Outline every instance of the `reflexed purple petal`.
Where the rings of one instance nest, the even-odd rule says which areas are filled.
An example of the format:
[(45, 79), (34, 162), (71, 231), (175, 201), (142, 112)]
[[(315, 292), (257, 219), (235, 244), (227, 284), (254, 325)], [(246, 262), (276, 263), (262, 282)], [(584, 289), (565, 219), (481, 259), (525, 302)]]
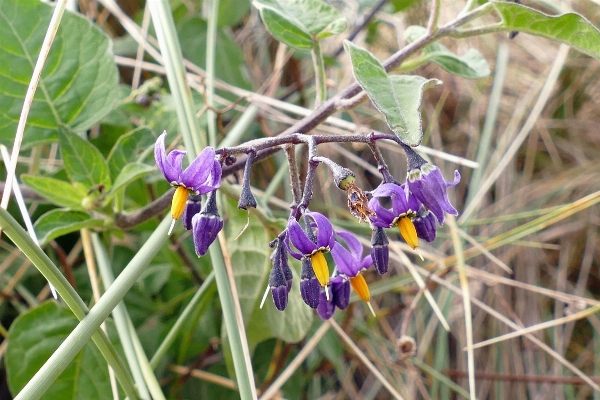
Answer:
[(340, 245), (336, 245), (331, 249), (331, 253), (339, 272), (340, 273), (349, 277), (354, 277), (360, 270), (360, 262), (353, 257), (350, 252)]
[(326, 320), (330, 319), (333, 315), (335, 311), (335, 306), (331, 300), (329, 301), (327, 300), (325, 292), (321, 292), (319, 298), (319, 303), (317, 309), (318, 314), (322, 320)]
[(415, 178), (411, 182), (411, 171), (409, 171), (409, 178), (406, 180), (410, 190), (420, 202), (434, 214), (440, 225), (443, 225), (444, 219), (444, 211), (453, 215), (458, 215), (457, 210), (450, 204), (446, 191), (447, 187), (456, 185), (460, 179), (460, 174), (455, 170), (455, 178), (453, 182), (446, 182), (440, 171), (437, 167), (427, 164), (422, 166), (422, 170), (420, 174), (420, 178), (418, 178), (418, 174), (414, 174)]
[(186, 230), (192, 230), (192, 221), (193, 217), (201, 211), (201, 206), (200, 202), (194, 202), (188, 200), (184, 211), (182, 215), (182, 221), (183, 225)]
[(271, 287), (271, 291), (274, 304), (279, 311), (284, 311), (287, 306), (288, 300), (288, 294), (287, 287), (285, 286)]
[(428, 242), (433, 242), (436, 237), (436, 224), (434, 215), (430, 212), (427, 212), (426, 215), (422, 216), (421, 215), (413, 221), (418, 237)]
[(350, 282), (346, 280), (336, 285), (332, 285), (332, 292), (333, 302), (338, 308), (342, 310), (346, 309), (349, 303), (350, 291)]
[(196, 252), (199, 257), (205, 255), (208, 250), (208, 248), (215, 240), (219, 232), (223, 227), (223, 220), (218, 215), (202, 213), (198, 213), (192, 219), (192, 227), (194, 243)]
[(317, 237), (317, 244), (318, 248), (325, 247), (333, 247), (334, 245), (333, 227), (330, 221), (323, 215), (317, 212), (309, 212), (306, 214), (314, 219), (316, 223), (318, 228)]
[(214, 160), (213, 167), (205, 182), (201, 185), (195, 188), (199, 194), (204, 194), (212, 191), (219, 188), (221, 186), (222, 168), (220, 163), (216, 160)]
[(362, 259), (361, 264), (361, 271), (369, 269), (374, 264), (372, 256), (370, 254), (368, 255)]
[(309, 255), (313, 252), (318, 249), (317, 245), (309, 239), (304, 231), (298, 222), (292, 218), (288, 223), (287, 231), (288, 230), (287, 238), (295, 248), (299, 250), (301, 254), (294, 252), (290, 245), (288, 248), (289, 251), (295, 258), (300, 259), (304, 256)]
[(319, 281), (315, 278), (301, 280), (300, 284), (300, 288), (301, 296), (304, 302), (310, 307), (314, 309), (318, 308), (320, 296), (319, 296), (321, 287)]
[(179, 183), (179, 176), (181, 172), (181, 162), (183, 157), (186, 153), (180, 150), (173, 150), (168, 155), (166, 154), (165, 143), (166, 131), (160, 135), (155, 144), (155, 160), (159, 168), (169, 183)]
[(181, 181), (186, 187), (191, 188), (195, 191), (198, 191), (201, 186), (205, 183), (212, 170), (215, 156), (215, 150), (211, 147), (206, 147), (181, 174)]
[(393, 195), (401, 195), (405, 192), (402, 186), (392, 183), (383, 183), (377, 188), (372, 192), (373, 197), (390, 197)]
[(447, 187), (452, 187), (457, 185), (460, 182), (461, 176), (460, 174), (456, 169), (454, 175), (454, 180), (451, 182), (447, 182)]
[(377, 214), (373, 217), (370, 217), (371, 222), (378, 227), (382, 227), (389, 228), (396, 217), (396, 216), (393, 212), (387, 209), (380, 205), (378, 198), (374, 197), (368, 203), (370, 209)]
[(347, 246), (349, 251), (356, 260), (360, 260), (362, 258), (363, 250), (363, 246), (355, 235), (349, 232), (345, 231), (337, 231), (336, 234), (343, 239)]

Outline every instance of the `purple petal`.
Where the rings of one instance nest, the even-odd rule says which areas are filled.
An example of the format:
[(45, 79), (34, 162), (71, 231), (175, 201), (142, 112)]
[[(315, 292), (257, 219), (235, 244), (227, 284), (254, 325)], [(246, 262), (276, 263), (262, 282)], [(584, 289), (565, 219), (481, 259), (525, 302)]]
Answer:
[(328, 247), (330, 248), (334, 246), (333, 226), (329, 220), (323, 215), (317, 212), (308, 212), (307, 214), (314, 219), (317, 225), (318, 230), (317, 235), (317, 244), (318, 248), (324, 247)]
[(183, 225), (186, 230), (192, 230), (192, 221), (193, 217), (201, 211), (201, 206), (200, 202), (188, 201), (186, 204), (185, 209), (182, 215), (182, 221)]
[(391, 183), (383, 183), (377, 188), (372, 192), (373, 197), (390, 197), (393, 195), (400, 195), (404, 193), (403, 187), (399, 185)]
[(460, 182), (461, 176), (460, 174), (456, 169), (454, 175), (454, 179), (452, 182), (448, 182), (446, 183), (447, 187), (452, 187), (456, 185)]
[[(444, 211), (453, 215), (459, 214), (454, 207), (450, 204), (446, 191), (448, 184), (443, 177), (440, 170), (434, 166), (422, 173), (420, 179), (407, 180), (408, 185), (410, 190), (418, 200), (434, 214), (440, 225), (443, 225), (444, 219)], [(460, 179), (460, 175), (455, 170), (455, 181), (451, 182), (452, 185), (458, 183), (457, 178)]]
[(336, 245), (331, 249), (331, 253), (334, 261), (340, 273), (349, 277), (355, 277), (360, 270), (360, 262), (353, 257), (347, 249), (340, 245)]
[(304, 231), (298, 222), (292, 218), (288, 223), (287, 231), (288, 229), (287, 239), (299, 250), (301, 254), (299, 254), (293, 251), (289, 245), (288, 248), (289, 251), (295, 258), (300, 259), (304, 256), (312, 254), (316, 250), (318, 249), (317, 245), (309, 239)]
[(224, 224), (222, 219), (217, 215), (212, 214), (198, 213), (192, 219), (192, 229), (195, 248), (196, 252), (199, 257), (205, 255), (208, 250), (208, 247), (213, 243)]
[(165, 143), (166, 131), (160, 135), (155, 144), (155, 159), (159, 168), (169, 183), (174, 184), (179, 183), (179, 176), (181, 172), (181, 162), (183, 157), (186, 153), (185, 151), (177, 150), (171, 151), (168, 155), (166, 154)]
[(317, 308), (317, 312), (321, 319), (326, 320), (330, 319), (333, 315), (335, 311), (335, 306), (331, 300), (328, 301), (324, 292), (320, 292), (319, 303)]
[(191, 188), (196, 192), (205, 183), (213, 167), (213, 163), (215, 155), (214, 149), (211, 147), (206, 147), (181, 174), (181, 181), (186, 187)]
[(380, 227), (389, 228), (396, 217), (393, 212), (387, 209), (380, 205), (378, 198), (373, 197), (368, 204), (371, 210), (375, 212), (375, 216), (370, 217), (372, 223), (376, 226)]
[(361, 263), (361, 271), (364, 270), (368, 269), (374, 264), (372, 256), (370, 254), (363, 258), (363, 259)]
[(305, 279), (301, 280), (300, 284), (300, 288), (301, 296), (304, 302), (310, 307), (314, 309), (318, 308), (320, 297), (319, 297), (321, 285), (315, 277), (310, 279)]
[(355, 235), (349, 232), (345, 231), (337, 231), (336, 234), (344, 240), (348, 248), (354, 259), (359, 260), (362, 258), (363, 250), (363, 246)]
[(435, 219), (434, 215), (430, 212), (426, 212), (426, 216), (420, 216), (413, 221), (418, 237), (428, 242), (433, 242), (436, 237), (436, 228)]
[(284, 311), (287, 306), (288, 300), (288, 294), (287, 287), (285, 286), (271, 287), (271, 291), (274, 304), (279, 311)]

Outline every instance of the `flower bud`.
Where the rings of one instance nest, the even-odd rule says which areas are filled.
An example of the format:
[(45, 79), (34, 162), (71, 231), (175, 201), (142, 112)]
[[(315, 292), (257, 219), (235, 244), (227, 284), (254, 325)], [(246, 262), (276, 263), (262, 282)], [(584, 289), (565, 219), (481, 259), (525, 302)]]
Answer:
[(287, 282), (280, 263), (275, 260), (273, 267), (269, 276), (269, 286), (271, 290), (273, 301), (277, 309), (281, 311), (285, 310), (288, 301), (288, 297)]
[(248, 154), (245, 166), (242, 182), (242, 188), (240, 196), (238, 203), (238, 209), (242, 209), (247, 210), (248, 206), (249, 207), (257, 208), (257, 203), (255, 198), (251, 191), (250, 184), (250, 171), (252, 162), (254, 158), (254, 151)]
[(350, 290), (350, 282), (347, 280), (340, 280), (340, 282), (334, 282), (332, 279), (332, 288), (333, 302), (338, 308), (342, 310), (346, 309), (349, 304)]
[(302, 260), (301, 278), (300, 287), (301, 296), (304, 302), (310, 307), (314, 309), (318, 308), (319, 302), (319, 298), (320, 290), (321, 286), (314, 273), (310, 259), (306, 259)]
[(186, 203), (184, 211), (182, 215), (182, 224), (186, 230), (192, 230), (192, 218), (201, 211), (201, 196), (190, 195)]
[(335, 306), (331, 300), (327, 300), (327, 297), (324, 291), (321, 291), (319, 298), (319, 303), (317, 308), (317, 312), (319, 316), (322, 320), (326, 320), (330, 319), (333, 315), (335, 310)]
[(434, 214), (430, 212), (423, 209), (423, 213), (419, 212), (418, 217), (413, 220), (413, 221), (418, 237), (428, 242), (432, 242), (435, 240), (437, 231), (436, 224), (436, 220)]
[(384, 274), (388, 271), (389, 263), (389, 248), (388, 246), (389, 242), (386, 233), (382, 227), (376, 227), (373, 231), (371, 242), (372, 247), (370, 252), (373, 262), (373, 263), (379, 274)]
[(223, 227), (223, 221), (220, 217), (216, 204), (216, 197), (215, 192), (211, 192), (208, 196), (207, 202), (201, 212), (195, 215), (192, 219), (192, 229), (195, 248), (196, 252), (199, 257), (205, 255), (208, 250), (208, 248), (215, 240), (219, 232)]

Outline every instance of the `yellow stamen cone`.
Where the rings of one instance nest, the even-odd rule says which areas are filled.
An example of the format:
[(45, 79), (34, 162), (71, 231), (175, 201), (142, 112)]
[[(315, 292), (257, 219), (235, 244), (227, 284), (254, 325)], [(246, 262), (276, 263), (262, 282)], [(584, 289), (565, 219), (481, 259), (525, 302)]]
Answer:
[(172, 202), (171, 213), (173, 220), (179, 219), (183, 213), (189, 196), (189, 190), (182, 186), (178, 186), (173, 196)]
[(311, 261), (313, 270), (317, 279), (322, 287), (328, 286), (329, 280), (329, 271), (326, 259), (320, 250), (311, 256)]
[(369, 302), (370, 298), (370, 292), (367, 284), (363, 276), (360, 274), (350, 278), (350, 282), (352, 287), (359, 297), (365, 302)]
[(401, 235), (409, 246), (414, 250), (418, 247), (418, 239), (416, 229), (412, 221), (407, 217), (403, 217), (398, 221), (398, 225), (399, 231)]

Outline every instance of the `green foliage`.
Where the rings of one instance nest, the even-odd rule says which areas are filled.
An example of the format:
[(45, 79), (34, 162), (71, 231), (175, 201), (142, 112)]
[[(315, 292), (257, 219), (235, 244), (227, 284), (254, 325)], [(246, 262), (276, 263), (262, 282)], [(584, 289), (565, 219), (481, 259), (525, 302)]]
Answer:
[(101, 227), (104, 225), (104, 221), (97, 219), (91, 218), (89, 214), (79, 211), (73, 211), (66, 209), (56, 209), (48, 212), (41, 216), (36, 222), (34, 226), (40, 245), (45, 245), (51, 240), (69, 233), (78, 231), (83, 228)]
[[(79, 321), (69, 310), (59, 307), (56, 302), (48, 302), (30, 310), (15, 320), (11, 326), (9, 333), (10, 337), (6, 351), (6, 362), (8, 383), (14, 396), (18, 393), (71, 332)], [(67, 398), (75, 400), (105, 399), (111, 391), (107, 365), (97, 348), (90, 341), (75, 358), (45, 394), (43, 398), (50, 400), (63, 400)]]
[[(29, 115), (24, 142), (27, 147), (43, 141), (56, 140), (56, 131), (61, 124), (75, 131), (87, 130), (111, 110), (115, 103), (118, 77), (110, 43), (106, 35), (85, 18), (69, 13), (65, 13), (45, 65)], [(0, 4), (0, 91), (0, 128), (0, 142), (9, 143), (16, 129), (24, 98), (45, 33), (53, 11), (50, 5), (37, 1), (4, 0)]]
[(556, 16), (550, 16), (525, 6), (509, 2), (494, 2), (493, 6), (502, 19), (501, 25), (509, 30), (519, 31), (549, 38), (566, 44), (582, 52), (600, 60), (600, 31), (586, 19), (580, 15), (575, 13), (568, 13)]
[[(423, 56), (418, 59), (419, 63), (431, 61), (438, 65), (448, 72), (468, 79), (479, 79), (490, 75), (490, 70), (487, 62), (480, 52), (475, 49), (470, 48), (463, 56), (459, 56), (453, 53), (440, 43), (437, 42), (425, 47)], [(412, 42), (426, 34), (426, 28), (413, 25), (406, 29), (405, 34), (407, 42)]]
[(79, 210), (83, 211), (82, 201), (87, 194), (87, 190), (83, 185), (79, 184), (72, 185), (72, 184), (59, 179), (52, 178), (33, 175), (22, 175), (20, 180), (37, 193), (56, 205), (69, 208), (75, 210)]
[(351, 58), (354, 75), (369, 97), (381, 113), (385, 116), (389, 126), (400, 139), (409, 146), (419, 146), (423, 136), (421, 121), (420, 108), (423, 91), (442, 82), (436, 79), (426, 79), (419, 76), (408, 76), (404, 75), (394, 76), (389, 76), (381, 64), (370, 52), (355, 45), (345, 40), (344, 45)]
[(278, 40), (292, 47), (307, 50), (313, 48), (315, 42), (329, 36), (338, 34), (344, 31), (346, 27), (346, 21), (338, 11), (321, 0), (254, 0), (253, 5), (260, 10), (262, 19), (270, 33)]

